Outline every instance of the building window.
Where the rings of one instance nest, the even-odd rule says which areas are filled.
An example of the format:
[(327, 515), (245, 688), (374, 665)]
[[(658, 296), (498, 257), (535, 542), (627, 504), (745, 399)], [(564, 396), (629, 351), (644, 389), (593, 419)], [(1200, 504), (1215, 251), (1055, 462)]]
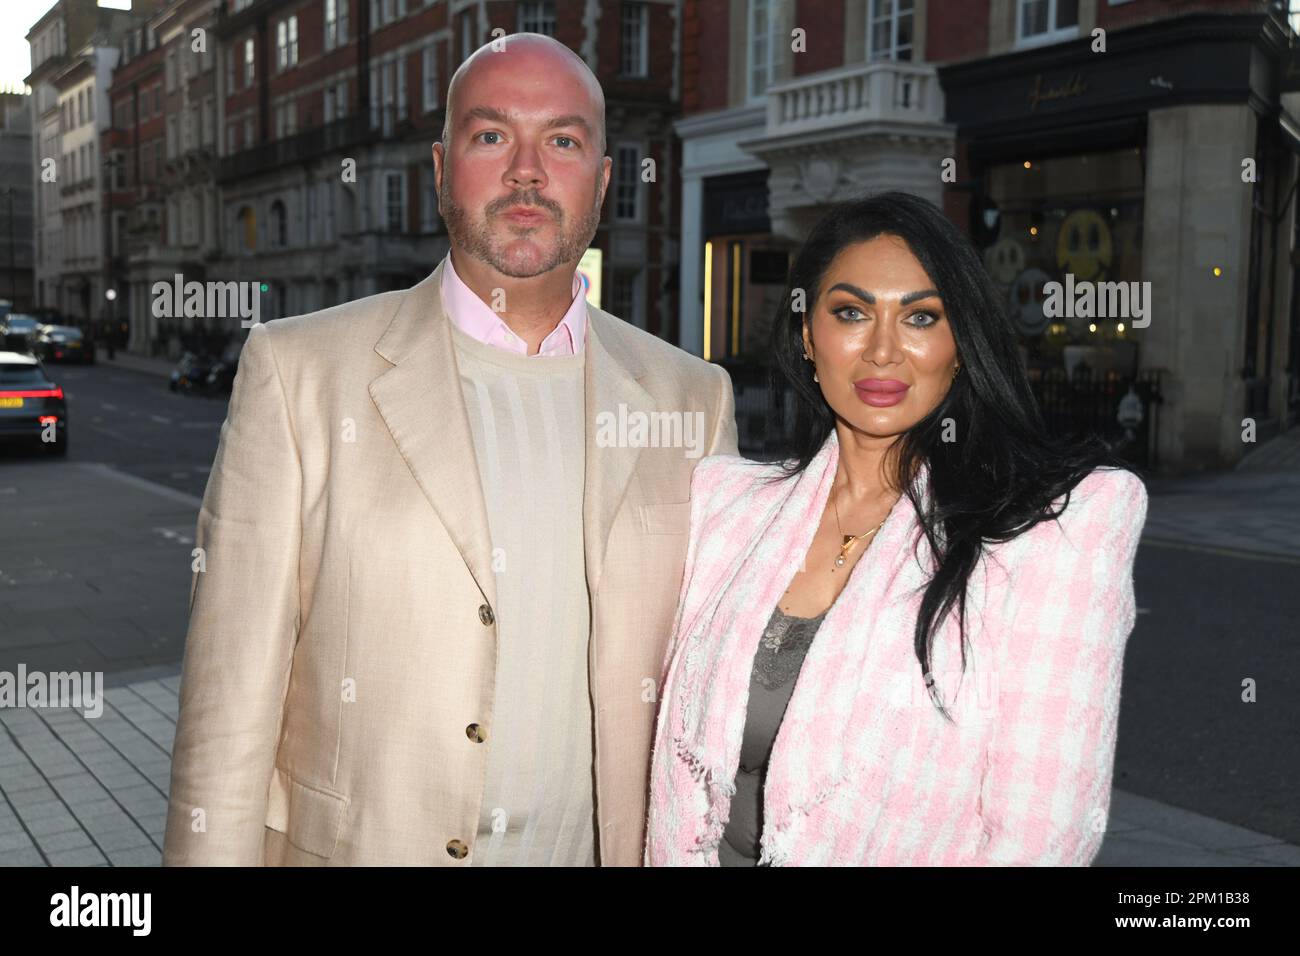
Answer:
[(521, 0), (518, 6), (518, 31), (539, 33), (554, 37), (556, 28), (555, 7), (553, 0)]
[(296, 65), (298, 61), (298, 49), (297, 18), (295, 14), (277, 24), (277, 69), (283, 71)]
[(247, 251), (255, 251), (257, 243), (257, 230), (255, 213), (252, 207), (246, 206), (240, 209), (237, 219), (239, 223), (243, 249)]
[(637, 145), (623, 144), (616, 147), (615, 166), (615, 219), (624, 222), (637, 222), (640, 218), (640, 203), (641, 185), (639, 177), (640, 169), (640, 149)]
[(648, 47), (648, 4), (644, 2), (624, 2), (622, 6), (621, 29), (621, 72), (624, 77), (645, 77), (647, 73)]
[(251, 86), (254, 81), (255, 73), (254, 63), (255, 59), (255, 42), (253, 38), (249, 38), (245, 40), (244, 49), (244, 87)]
[(401, 172), (388, 172), (384, 174), (385, 184), (385, 230), (390, 233), (400, 233), (405, 231), (406, 194), (405, 174)]
[(325, 22), (324, 45), (325, 50), (332, 50), (347, 43), (348, 23), (348, 10), (349, 0), (325, 0)]
[(642, 269), (612, 269), (611, 307), (609, 311), (614, 315), (640, 328), (644, 328), (645, 324), (641, 312), (641, 285)]
[(783, 55), (787, 47), (780, 27), (784, 6), (781, 0), (749, 0), (747, 44), (749, 50), (747, 91), (750, 102), (761, 100), (765, 97), (767, 88), (780, 77)]
[(867, 29), (868, 33), (868, 61), (891, 60), (910, 61), (912, 57), (913, 15), (913, 0), (871, 0)]
[(243, 147), (246, 149), (251, 147), (255, 144), (254, 137), (254, 127), (252, 117), (246, 117), (244, 120), (243, 137)]
[(288, 244), (287, 239), (287, 218), (286, 209), (283, 201), (277, 199), (271, 204), (270, 211), (271, 245), (277, 248), (286, 248)]
[(437, 65), (436, 60), (436, 48), (432, 42), (422, 50), (422, 108), (425, 113), (438, 109)]
[(467, 59), (473, 51), (473, 27), (471, 21), (473, 14), (471, 13), (461, 15), (461, 55), (460, 59), (463, 61)]
[(1017, 0), (1017, 28), (1016, 39), (1018, 45), (1034, 45), (1058, 42), (1078, 36), (1078, 0)]
[(165, 57), (165, 88), (168, 93), (174, 91), (176, 84), (176, 62), (175, 49), (167, 53)]

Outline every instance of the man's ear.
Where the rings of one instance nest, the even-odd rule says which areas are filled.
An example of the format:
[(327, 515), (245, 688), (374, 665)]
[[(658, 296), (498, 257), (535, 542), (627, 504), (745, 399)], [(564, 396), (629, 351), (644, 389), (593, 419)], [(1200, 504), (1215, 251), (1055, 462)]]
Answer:
[(445, 153), (441, 141), (435, 141), (432, 145), (431, 150), (431, 154), (434, 166), (435, 191), (440, 195), (442, 191), (442, 165), (445, 160)]

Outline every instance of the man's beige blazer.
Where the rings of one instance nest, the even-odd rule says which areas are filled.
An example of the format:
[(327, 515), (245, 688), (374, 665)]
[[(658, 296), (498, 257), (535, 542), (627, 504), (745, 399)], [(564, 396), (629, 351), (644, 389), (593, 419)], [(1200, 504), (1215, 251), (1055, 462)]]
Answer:
[[(495, 594), (488, 527), (470, 428), (440, 290), (442, 265), (414, 287), (251, 328), (198, 520), (193, 578), (163, 857), (164, 865), (471, 865), (494, 707)], [(674, 622), (687, 545), (690, 478), (698, 457), (679, 447), (607, 447), (594, 428), (600, 412), (703, 412), (703, 455), (736, 452), (731, 384), (726, 372), (589, 305), (585, 369), (587, 445), (583, 521), (586, 571), (592, 614), (589, 659), (599, 860), (603, 865), (638, 865), (642, 859), (650, 753), (662, 660)], [(487, 725), (487, 741), (476, 743), (470, 724)]]

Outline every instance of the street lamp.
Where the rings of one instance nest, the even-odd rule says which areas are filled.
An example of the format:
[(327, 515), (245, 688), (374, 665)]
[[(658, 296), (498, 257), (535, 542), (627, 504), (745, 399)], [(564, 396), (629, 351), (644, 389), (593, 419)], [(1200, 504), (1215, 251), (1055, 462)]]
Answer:
[(106, 289), (104, 294), (108, 304), (109, 333), (107, 339), (107, 346), (110, 360), (115, 357), (115, 340), (117, 332), (115, 316), (115, 311), (113, 305), (117, 296), (116, 290), (111, 287)]

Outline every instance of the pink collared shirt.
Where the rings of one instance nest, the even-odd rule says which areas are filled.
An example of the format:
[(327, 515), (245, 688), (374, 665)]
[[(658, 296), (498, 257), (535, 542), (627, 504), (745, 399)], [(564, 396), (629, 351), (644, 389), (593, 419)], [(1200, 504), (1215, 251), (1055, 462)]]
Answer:
[[(446, 264), (441, 283), (441, 291), (444, 309), (459, 328), (476, 340), (527, 356), (527, 343), (512, 331), (495, 311), (485, 304), (463, 281), (455, 272), (450, 252), (445, 259)], [(587, 320), (584, 281), (575, 269), (572, 288), (574, 299), (558, 325), (543, 340), (535, 357), (577, 355), (583, 350)]]

